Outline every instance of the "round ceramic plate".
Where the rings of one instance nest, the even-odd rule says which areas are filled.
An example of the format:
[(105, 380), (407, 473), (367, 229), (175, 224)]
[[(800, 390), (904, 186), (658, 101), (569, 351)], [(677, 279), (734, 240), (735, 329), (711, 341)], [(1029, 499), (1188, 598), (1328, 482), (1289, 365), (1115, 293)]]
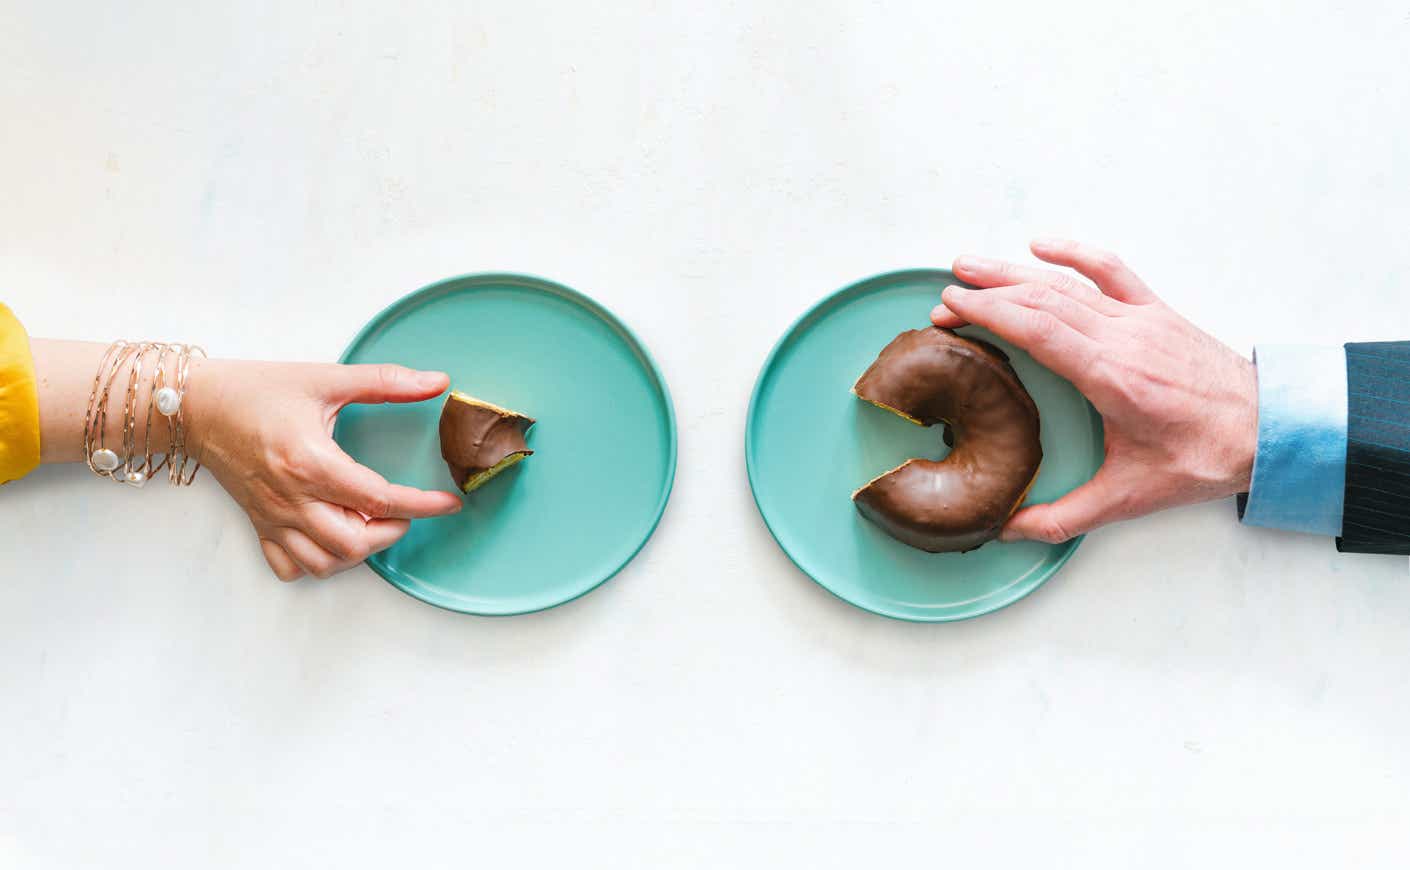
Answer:
[[(453, 388), (537, 419), (526, 440), (535, 453), (466, 496), (464, 509), (456, 516), (414, 521), (403, 540), (366, 560), (370, 567), (398, 588), (428, 603), (469, 614), (508, 615), (537, 611), (577, 598), (611, 577), (637, 553), (655, 529), (669, 497), (677, 457), (673, 408), (664, 380), (643, 345), (614, 315), (584, 295), (551, 281), (516, 274), (484, 274), (448, 279), (410, 294), (375, 317), (355, 338), (341, 359), (346, 363), (388, 362), (449, 373)], [(334, 437), (348, 453), (392, 481), (421, 488), (456, 491), (439, 449), (438, 422), (444, 399), (406, 405), (352, 405), (341, 413)]]
[[(918, 621), (952, 621), (986, 614), (1024, 597), (1057, 571), (1078, 546), (1079, 538), (1059, 545), (991, 542), (969, 553), (929, 554), (896, 541), (857, 513), (850, 497), (854, 490), (911, 457), (941, 458), (947, 452), (939, 427), (923, 428), (856, 398), (850, 388), (883, 347), (901, 331), (926, 325), (945, 285), (958, 282), (949, 271), (926, 269), (888, 273), (846, 287), (817, 304), (789, 329), (767, 359), (754, 390), (746, 426), (746, 463), (755, 500), (768, 527), (787, 555), (820, 585), (854, 605), (885, 616)], [(1100, 417), (1075, 388), (1019, 350), (983, 330), (968, 326), (960, 332), (984, 338), (1004, 348), (1040, 411), (1044, 458), (1027, 503), (1052, 501), (1091, 478), (1104, 457)]]

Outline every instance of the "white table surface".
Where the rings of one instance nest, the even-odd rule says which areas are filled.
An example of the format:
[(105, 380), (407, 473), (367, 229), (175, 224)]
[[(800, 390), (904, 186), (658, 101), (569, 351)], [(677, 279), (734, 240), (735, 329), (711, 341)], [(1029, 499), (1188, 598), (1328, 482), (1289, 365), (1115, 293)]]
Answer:
[(1021, 256), (1031, 235), (1065, 233), (1117, 250), (1180, 310), (1230, 344), (1410, 337), (1410, 14), (1403, 3), (1359, 3), (1354, 14), (1311, 3), (1132, 4), (748, 2), (321, 4), (42, 4), (5, 0), (0, 17), (0, 295), (38, 336), (198, 339), (219, 355), (328, 360), (388, 300), (446, 275), (497, 268), (546, 274), (591, 294), (622, 316), (652, 349), (674, 392), (682, 447), (674, 495), (656, 536), (619, 577), (578, 602), (538, 615), (494, 621), (446, 613), (402, 595), (364, 567), (331, 581), (280, 585), (268, 575), (245, 518), (208, 477), (190, 491), (118, 492), (74, 468), (46, 468), (0, 495), (0, 867), (537, 866), (894, 866), (920, 857), (1049, 866), (1404, 865), (1410, 809), (1410, 581), (1405, 558), (1338, 555), (1328, 540), (1239, 527), (1228, 501), (1181, 510), (1092, 535), (1055, 580), (1015, 607), (965, 624), (912, 626), (856, 611), (807, 580), (776, 547), (751, 502), (741, 456), (746, 401), (765, 354), (800, 310), (843, 283), (897, 266), (946, 264), (960, 251)]

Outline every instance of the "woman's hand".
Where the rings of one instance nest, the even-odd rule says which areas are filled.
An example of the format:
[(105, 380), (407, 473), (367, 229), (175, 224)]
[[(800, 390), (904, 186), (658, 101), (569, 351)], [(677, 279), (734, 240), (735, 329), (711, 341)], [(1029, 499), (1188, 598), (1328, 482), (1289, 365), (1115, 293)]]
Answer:
[(1029, 352), (1035, 360), (1072, 382), (1102, 414), (1105, 431), (1105, 461), (1093, 479), (1055, 502), (1019, 509), (1006, 524), (1001, 538), (1060, 542), (1105, 524), (1177, 506), (1228, 496), (1248, 489), (1257, 440), (1257, 387), (1253, 364), (1176, 314), (1115, 256), (1071, 241), (1039, 240), (1030, 249), (1042, 261), (1075, 269), (1093, 284), (1063, 272), (968, 256), (957, 258), (953, 268), (959, 278), (982, 289), (946, 288), (931, 320), (947, 329), (976, 323)]
[(449, 492), (425, 491), (390, 483), (343, 452), (331, 437), (338, 412), (349, 403), (415, 402), (432, 398), (447, 390), (449, 379), (444, 373), (415, 371), (395, 365), (354, 365), (297, 364), (209, 360), (194, 366), (187, 395), (192, 452), (248, 514), (270, 567), (281, 580), (291, 581), (305, 574), (326, 577), (361, 563), (367, 556), (390, 546), (408, 530), (409, 519), (452, 514), (461, 509), (461, 497)]

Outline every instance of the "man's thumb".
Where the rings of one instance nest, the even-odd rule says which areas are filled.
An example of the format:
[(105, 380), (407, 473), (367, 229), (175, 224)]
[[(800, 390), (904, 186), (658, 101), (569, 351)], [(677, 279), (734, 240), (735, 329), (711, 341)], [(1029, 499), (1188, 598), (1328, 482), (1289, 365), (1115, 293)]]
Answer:
[(1108, 516), (1112, 501), (1109, 490), (1097, 477), (1056, 501), (1022, 508), (1010, 517), (1003, 529), (1000, 538), (1006, 541), (1025, 539), (1057, 544), (1086, 533), (1110, 521)]

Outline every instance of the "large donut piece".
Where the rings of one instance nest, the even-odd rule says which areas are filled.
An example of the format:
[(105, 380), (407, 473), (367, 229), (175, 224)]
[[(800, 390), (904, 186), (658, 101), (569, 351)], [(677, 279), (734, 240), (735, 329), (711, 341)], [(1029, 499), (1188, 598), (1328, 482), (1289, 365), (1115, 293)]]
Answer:
[(885, 347), (852, 388), (857, 397), (925, 426), (947, 424), (946, 442), (954, 448), (942, 461), (913, 458), (855, 491), (852, 498), (860, 513), (898, 540), (928, 552), (970, 551), (997, 537), (1004, 522), (1021, 503), (1036, 476), (1042, 456), (1038, 409), (1002, 351), (986, 342), (957, 335), (950, 330), (930, 327), (901, 333)]

